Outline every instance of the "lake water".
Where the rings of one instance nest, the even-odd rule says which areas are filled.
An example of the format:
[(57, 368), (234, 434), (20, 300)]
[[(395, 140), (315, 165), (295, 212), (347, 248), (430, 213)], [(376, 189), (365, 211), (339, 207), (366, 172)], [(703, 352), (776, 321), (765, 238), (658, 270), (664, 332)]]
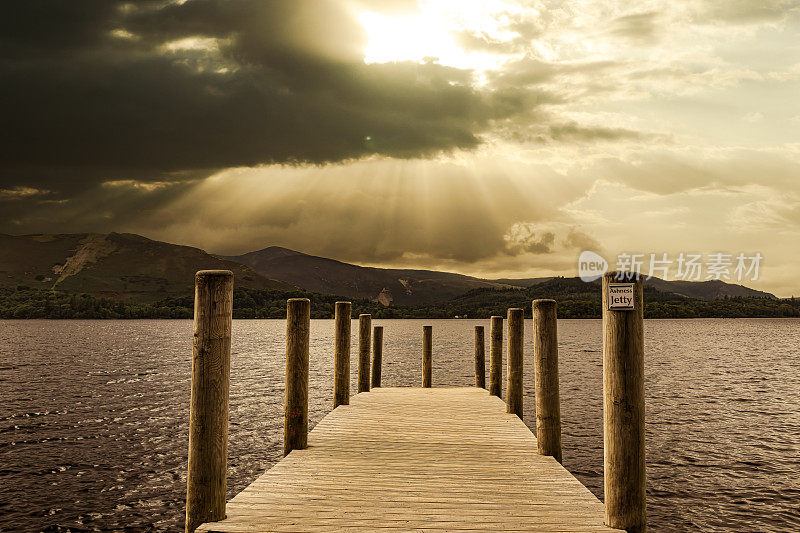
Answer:
[[(0, 530), (90, 531), (95, 530), (182, 531), (185, 493), (192, 321), (137, 321), (0, 321)], [(650, 531), (800, 531), (800, 320), (646, 320), (646, 358), (648, 517)], [(230, 498), (281, 458), (282, 443), (285, 322), (277, 320), (233, 321), (228, 494)], [(601, 322), (593, 320), (559, 320), (559, 332), (564, 465), (602, 499), (602, 395)], [(473, 326), (489, 320), (374, 320), (384, 327), (384, 386), (416, 386), (421, 383), (421, 325), (433, 324), (434, 385), (469, 386), (473, 384)], [(331, 409), (333, 320), (313, 320), (311, 334), (310, 419), (314, 425)], [(531, 321), (526, 320), (525, 421), (535, 429), (531, 335)], [(351, 369), (357, 371), (355, 341)]]

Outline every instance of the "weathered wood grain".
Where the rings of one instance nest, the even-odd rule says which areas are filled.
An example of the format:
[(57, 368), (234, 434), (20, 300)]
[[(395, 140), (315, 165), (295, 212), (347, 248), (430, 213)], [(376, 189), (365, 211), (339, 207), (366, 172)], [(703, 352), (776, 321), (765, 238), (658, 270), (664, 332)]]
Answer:
[(490, 376), (489, 393), (502, 399), (502, 397), (503, 333), (503, 317), (499, 316), (492, 316), (490, 320)]
[(426, 388), (432, 387), (432, 326), (423, 326), (423, 356), (422, 360), (423, 366), (423, 381), (422, 386)]
[(190, 410), (186, 518), (186, 531), (191, 532), (203, 522), (221, 520), (225, 514), (230, 367), (231, 335), (233, 300), (233, 273), (226, 270), (207, 270), (197, 272), (195, 279), (195, 303)]
[(522, 309), (512, 307), (508, 312), (508, 352), (507, 375), (507, 392), (506, 396), (507, 412), (515, 414), (521, 419), (523, 418), (523, 363), (524, 341), (524, 314)]
[(370, 360), (371, 326), (371, 314), (361, 314), (359, 317), (359, 357), (358, 380), (358, 393), (370, 391)]
[(644, 378), (643, 286), (642, 278), (627, 281), (634, 283), (634, 310), (608, 310), (607, 291), (608, 284), (617, 282), (616, 273), (612, 272), (603, 276), (603, 379), (604, 401), (604, 474), (605, 518), (607, 524), (634, 533), (644, 533), (646, 529), (645, 413)]
[(538, 449), (540, 454), (554, 457), (560, 464), (562, 460), (560, 403), (559, 390), (557, 322), (556, 300), (538, 299), (532, 302), (534, 367), (535, 377), (536, 422)]
[(288, 455), (292, 450), (307, 448), (308, 424), (308, 395), (309, 373), (310, 325), (310, 300), (303, 298), (296, 298), (287, 300), (286, 370), (285, 375), (284, 437), (284, 455)]
[(335, 328), (334, 365), (334, 400), (333, 407), (349, 404), (350, 388), (350, 358), (352, 302), (339, 301), (335, 305)]
[(372, 388), (381, 386), (382, 349), (383, 347), (383, 326), (374, 326), (373, 331), (373, 350), (372, 373), (372, 382), (371, 384)]
[(454, 531), (615, 532), (603, 525), (603, 504), (554, 459), (536, 454), (537, 440), (517, 416), (506, 413), (502, 400), (479, 388), (384, 388), (354, 396), (349, 406), (341, 406), (326, 416), (309, 435), (309, 448), (294, 451), (229, 502), (227, 520), (205, 524), (198, 530), (211, 532), (322, 531)]
[(474, 336), (475, 342), (475, 386), (486, 389), (485, 356), (485, 351), (484, 326), (475, 326), (475, 332)]

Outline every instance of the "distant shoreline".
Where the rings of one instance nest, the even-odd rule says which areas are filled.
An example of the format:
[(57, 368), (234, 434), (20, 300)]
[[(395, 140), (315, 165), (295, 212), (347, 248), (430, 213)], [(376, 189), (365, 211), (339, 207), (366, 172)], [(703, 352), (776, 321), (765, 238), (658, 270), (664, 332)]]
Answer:
[[(10, 318), (0, 317), (0, 321), (65, 321), (141, 321), (152, 320), (167, 321), (193, 321), (192, 317), (172, 318), (158, 318), (154, 317), (134, 318), (49, 318), (45, 317), (33, 318)], [(800, 317), (766, 317), (762, 316), (746, 317), (649, 317), (645, 316), (643, 320), (665, 320), (669, 321), (676, 320), (800, 320)], [(410, 317), (397, 318), (373, 317), (374, 320), (430, 320), (465, 321), (488, 320), (491, 317), (461, 318), (444, 318)], [(234, 318), (233, 321), (245, 321), (268, 320), (278, 321), (286, 319), (282, 318)], [(559, 317), (558, 320), (590, 320), (601, 321), (602, 317), (569, 318)], [(334, 317), (318, 317), (310, 320), (328, 320), (333, 321)], [(352, 321), (357, 321), (358, 317), (353, 317)], [(525, 317), (526, 322), (532, 317)]]
[[(268, 290), (241, 288), (235, 289), (233, 301), (233, 319), (286, 319), (286, 299), (301, 297), (311, 299), (311, 318), (330, 318), (334, 316), (335, 301), (352, 301), (353, 317), (366, 313), (377, 319), (389, 318), (428, 319), (487, 319), (491, 316), (505, 316), (509, 308), (522, 308), (527, 319), (531, 316), (531, 302), (536, 299), (551, 298), (557, 301), (558, 319), (599, 319), (602, 315), (599, 286), (566, 279), (525, 289), (509, 290), (476, 289), (447, 300), (412, 306), (387, 306), (371, 300), (321, 294), (300, 290)], [(189, 319), (193, 317), (194, 298), (191, 292), (154, 301), (120, 300), (78, 293), (18, 287), (14, 290), (0, 290), (0, 319)], [(800, 299), (785, 299), (733, 297), (704, 300), (666, 293), (646, 287), (644, 297), (644, 318), (800, 318)]]

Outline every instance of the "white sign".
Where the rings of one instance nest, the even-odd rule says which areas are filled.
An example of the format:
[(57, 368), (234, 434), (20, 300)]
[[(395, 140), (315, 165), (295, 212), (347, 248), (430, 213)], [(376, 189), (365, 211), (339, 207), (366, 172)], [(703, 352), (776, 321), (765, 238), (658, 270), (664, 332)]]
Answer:
[(607, 301), (609, 310), (635, 310), (634, 299), (634, 283), (609, 283), (608, 288)]

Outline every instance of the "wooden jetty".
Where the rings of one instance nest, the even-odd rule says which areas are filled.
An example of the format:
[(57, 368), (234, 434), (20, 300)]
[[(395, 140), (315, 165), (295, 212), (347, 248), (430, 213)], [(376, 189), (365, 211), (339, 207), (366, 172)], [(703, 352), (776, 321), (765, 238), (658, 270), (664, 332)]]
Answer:
[[(337, 302), (334, 368), (334, 409), (309, 433), (308, 428), (308, 376), (310, 301), (301, 298), (287, 301), (287, 353), (284, 458), (226, 504), (227, 400), (230, 350), (232, 275), (225, 271), (198, 272), (196, 304), (186, 530), (203, 532), (320, 531), (514, 531), (555, 532), (646, 531), (644, 491), (644, 421), (642, 348), (641, 337), (641, 280), (630, 283), (636, 304), (633, 313), (604, 311), (604, 369), (605, 505), (562, 466), (558, 388), (555, 301), (533, 302), (538, 440), (522, 421), (523, 317), (521, 309), (509, 309), (508, 403), (484, 387), (444, 388), (431, 387), (432, 328), (424, 326), (422, 342), (423, 387), (369, 387), (370, 315), (360, 315), (359, 352), (359, 394), (349, 398), (349, 364), (342, 359), (349, 354), (351, 305)], [(492, 317), (491, 374), (494, 385), (503, 359), (495, 346), (502, 333), (502, 317)], [(372, 382), (379, 384), (383, 334), (382, 328), (373, 347)], [(476, 336), (476, 372), (484, 373), (483, 329)]]
[(310, 432), (307, 449), (293, 451), (228, 503), (226, 520), (202, 525), (196, 531), (215, 532), (293, 531), (558, 531), (562, 532), (619, 531), (604, 526), (604, 509), (599, 500), (552, 457), (538, 455), (536, 437), (516, 415), (506, 413), (505, 402), (480, 388), (378, 388), (352, 397), (350, 405), (338, 406)]

